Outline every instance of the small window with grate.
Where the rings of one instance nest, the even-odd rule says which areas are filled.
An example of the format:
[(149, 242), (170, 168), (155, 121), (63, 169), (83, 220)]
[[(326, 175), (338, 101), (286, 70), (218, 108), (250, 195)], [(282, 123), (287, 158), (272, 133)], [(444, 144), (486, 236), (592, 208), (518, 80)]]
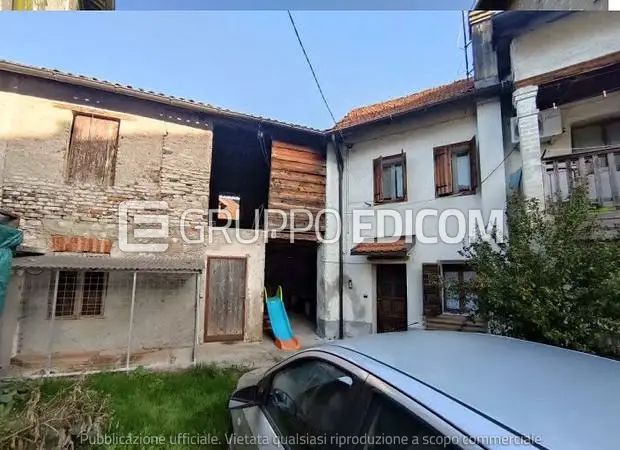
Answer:
[(50, 318), (54, 300), (54, 292), (56, 292), (56, 301), (55, 316), (60, 317), (73, 318), (99, 316), (103, 316), (103, 305), (105, 293), (107, 288), (108, 274), (105, 272), (92, 272), (60, 271), (58, 274), (58, 286), (56, 291), (53, 278), (50, 287), (50, 293), (48, 303), (48, 318)]

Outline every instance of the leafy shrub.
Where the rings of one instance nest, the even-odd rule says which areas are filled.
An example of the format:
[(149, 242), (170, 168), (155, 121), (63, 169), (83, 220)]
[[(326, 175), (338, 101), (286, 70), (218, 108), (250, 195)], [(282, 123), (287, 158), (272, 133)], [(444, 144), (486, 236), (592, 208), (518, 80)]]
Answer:
[(578, 187), (568, 201), (555, 200), (546, 211), (541, 208), (537, 201), (515, 196), (508, 202), (507, 215), (508, 235), (501, 244), (496, 236), (487, 241), (479, 239), (464, 248), (462, 253), (476, 273), (476, 280), (466, 287), (478, 296), (476, 315), (487, 321), (492, 331), (510, 336), (608, 356), (618, 355), (620, 328), (620, 242), (617, 230), (603, 233), (584, 188)]

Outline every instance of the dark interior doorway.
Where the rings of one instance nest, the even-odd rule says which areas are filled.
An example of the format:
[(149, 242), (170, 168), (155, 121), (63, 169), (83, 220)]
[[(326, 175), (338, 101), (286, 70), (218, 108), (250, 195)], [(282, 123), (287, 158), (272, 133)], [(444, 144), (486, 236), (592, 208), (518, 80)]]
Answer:
[[(255, 227), (255, 211), (263, 211), (267, 206), (270, 175), (271, 153), (271, 141), (266, 134), (253, 130), (217, 125), (214, 129), (210, 186), (210, 194), (209, 209), (214, 210), (227, 209), (238, 222), (238, 227), (244, 229), (251, 229)], [(216, 222), (219, 226), (224, 218), (216, 216)], [(262, 220), (262, 212), (258, 215)]]
[(265, 273), (265, 284), (270, 295), (275, 295), (278, 286), (282, 286), (284, 302), (288, 314), (296, 319), (302, 319), (311, 325), (313, 331), (316, 330), (316, 315), (317, 251), (317, 244), (313, 242), (299, 242), (291, 243), (287, 241), (277, 241), (269, 241), (266, 246)]
[(406, 264), (382, 264), (377, 266), (376, 270), (377, 284), (377, 333), (399, 331), (407, 331), (407, 294), (406, 271)]

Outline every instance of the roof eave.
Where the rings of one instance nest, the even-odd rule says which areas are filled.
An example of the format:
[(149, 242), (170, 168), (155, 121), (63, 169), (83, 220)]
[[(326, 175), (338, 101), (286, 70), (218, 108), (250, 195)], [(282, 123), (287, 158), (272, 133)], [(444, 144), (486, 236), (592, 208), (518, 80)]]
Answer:
[(402, 119), (407, 116), (429, 111), (441, 106), (444, 106), (452, 103), (456, 103), (474, 96), (475, 92), (474, 90), (470, 91), (470, 92), (446, 99), (427, 105), (396, 113), (383, 116), (363, 122), (343, 127), (335, 127), (329, 130), (330, 133), (349, 132), (359, 131), (361, 129), (391, 122), (397, 119)]
[(165, 96), (129, 88), (123, 86), (70, 75), (55, 71), (15, 64), (5, 61), (0, 61), (0, 70), (13, 73), (47, 79), (63, 83), (97, 89), (103, 91), (181, 108), (210, 114), (226, 118), (270, 125), (276, 127), (292, 130), (316, 136), (324, 136), (324, 131), (281, 122), (271, 119), (254, 117), (249, 115), (232, 111), (226, 111), (193, 102), (170, 98)]
[(358, 131), (364, 128), (391, 122), (395, 119), (403, 119), (410, 115), (434, 111), (436, 108), (470, 99), (486, 98), (498, 95), (508, 88), (506, 80), (492, 85), (473, 89), (465, 93), (436, 102), (432, 104), (384, 116), (365, 122), (344, 127), (334, 128), (327, 130), (331, 135), (347, 131), (349, 133)]

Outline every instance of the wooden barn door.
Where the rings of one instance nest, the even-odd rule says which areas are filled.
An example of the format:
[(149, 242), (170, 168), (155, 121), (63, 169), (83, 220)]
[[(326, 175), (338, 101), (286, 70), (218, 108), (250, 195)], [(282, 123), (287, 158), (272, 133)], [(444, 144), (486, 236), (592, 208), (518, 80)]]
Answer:
[(406, 264), (383, 264), (377, 266), (377, 333), (400, 331), (407, 331), (407, 305)]
[(204, 341), (243, 340), (244, 336), (245, 314), (246, 268), (246, 258), (209, 257), (207, 261), (207, 270), (205, 316), (205, 326)]

